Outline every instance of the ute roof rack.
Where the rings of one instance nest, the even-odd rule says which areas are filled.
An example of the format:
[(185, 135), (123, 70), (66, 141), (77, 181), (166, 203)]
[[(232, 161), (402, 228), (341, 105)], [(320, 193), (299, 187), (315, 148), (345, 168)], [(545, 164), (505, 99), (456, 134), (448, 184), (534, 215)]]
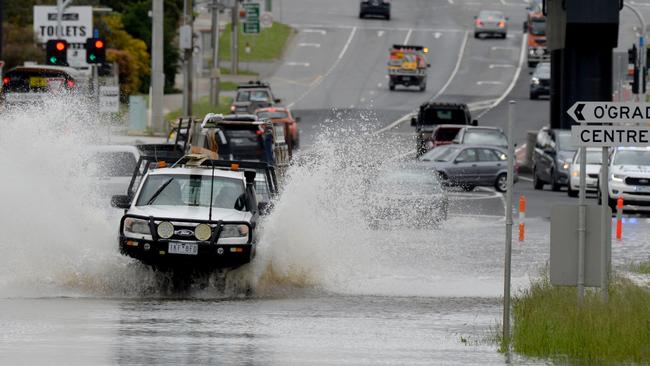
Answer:
[(394, 44), (392, 49), (410, 50), (418, 51), (422, 51), (426, 48), (425, 47), (416, 45), (404, 45)]
[(270, 85), (268, 83), (260, 81), (259, 80), (255, 81), (251, 80), (252, 81), (248, 81), (248, 83), (239, 84), (237, 88), (255, 88), (266, 87), (270, 87)]
[(419, 107), (422, 109), (434, 107), (443, 107), (451, 109), (466, 109), (468, 108), (466, 104), (462, 103), (444, 102), (425, 102)]
[(256, 115), (248, 114), (231, 114), (227, 115), (211, 113), (207, 113), (201, 124), (201, 128), (216, 128), (217, 125), (238, 124), (244, 123), (249, 124), (264, 124), (265, 122), (259, 120)]

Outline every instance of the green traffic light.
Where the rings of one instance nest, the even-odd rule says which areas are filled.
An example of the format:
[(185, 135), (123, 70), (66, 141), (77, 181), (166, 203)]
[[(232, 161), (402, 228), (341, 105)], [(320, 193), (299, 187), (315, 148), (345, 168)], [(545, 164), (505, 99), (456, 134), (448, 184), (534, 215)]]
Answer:
[(94, 54), (90, 54), (89, 57), (90, 60), (93, 61), (97, 58), (96, 57)]
[(49, 60), (51, 62), (49, 63), (55, 64), (57, 61), (57, 57), (53, 56), (51, 56)]

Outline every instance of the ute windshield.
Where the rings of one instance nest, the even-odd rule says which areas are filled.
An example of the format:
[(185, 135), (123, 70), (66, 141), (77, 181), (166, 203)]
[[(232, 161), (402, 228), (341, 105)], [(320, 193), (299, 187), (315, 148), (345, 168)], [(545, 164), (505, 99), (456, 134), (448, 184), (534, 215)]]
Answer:
[(159, 205), (170, 206), (189, 206), (210, 207), (211, 187), (214, 186), (212, 207), (218, 208), (244, 210), (241, 197), (243, 197), (245, 190), (243, 182), (237, 179), (222, 177), (214, 177), (214, 184), (210, 175), (155, 174), (148, 177), (143, 186), (135, 206)]

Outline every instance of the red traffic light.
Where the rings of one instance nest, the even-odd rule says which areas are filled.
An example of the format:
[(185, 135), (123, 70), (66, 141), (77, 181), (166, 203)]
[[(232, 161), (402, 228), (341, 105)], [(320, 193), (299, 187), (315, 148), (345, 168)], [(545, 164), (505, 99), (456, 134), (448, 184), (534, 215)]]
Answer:
[(63, 51), (65, 48), (65, 44), (62, 42), (57, 42), (55, 46), (55, 48), (59, 51)]
[(104, 43), (103, 41), (98, 39), (98, 40), (95, 41), (95, 48), (100, 49), (104, 47)]

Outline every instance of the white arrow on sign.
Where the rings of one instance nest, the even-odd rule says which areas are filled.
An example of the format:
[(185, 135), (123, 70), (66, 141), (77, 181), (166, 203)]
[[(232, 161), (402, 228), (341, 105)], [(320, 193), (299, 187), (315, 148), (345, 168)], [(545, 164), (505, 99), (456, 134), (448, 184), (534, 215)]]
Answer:
[(650, 103), (622, 102), (584, 102), (580, 101), (575, 103), (572, 107), (567, 110), (567, 114), (578, 123), (646, 123), (650, 122)]

